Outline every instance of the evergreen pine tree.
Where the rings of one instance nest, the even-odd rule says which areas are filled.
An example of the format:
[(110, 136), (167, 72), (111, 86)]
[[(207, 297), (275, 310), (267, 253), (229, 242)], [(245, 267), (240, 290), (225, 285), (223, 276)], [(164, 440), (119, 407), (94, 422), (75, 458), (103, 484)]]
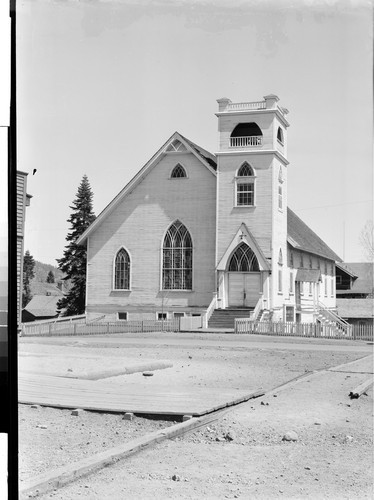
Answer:
[(71, 226), (66, 239), (69, 245), (65, 246), (64, 255), (61, 259), (57, 259), (59, 269), (66, 274), (66, 279), (70, 279), (72, 285), (67, 295), (60, 299), (57, 304), (58, 311), (64, 310), (62, 315), (66, 316), (82, 314), (85, 312), (86, 261), (86, 247), (81, 245), (75, 244), (78, 238), (88, 227), (93, 222), (95, 218), (93, 211), (92, 201), (93, 195), (87, 176), (84, 175), (80, 185), (75, 199), (70, 207), (72, 212), (68, 220)]
[(23, 282), (22, 305), (23, 308), (29, 303), (32, 298), (31, 290), (30, 285), (31, 280), (33, 279), (35, 275), (34, 271), (35, 261), (28, 249), (25, 253), (23, 261)]
[(52, 270), (50, 270), (47, 276), (46, 281), (48, 283), (55, 283), (55, 279), (54, 274)]

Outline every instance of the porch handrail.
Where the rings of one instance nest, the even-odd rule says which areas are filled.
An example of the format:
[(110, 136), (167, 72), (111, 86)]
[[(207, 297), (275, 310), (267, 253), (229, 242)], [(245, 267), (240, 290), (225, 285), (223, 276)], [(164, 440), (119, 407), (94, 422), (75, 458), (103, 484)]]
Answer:
[(250, 320), (255, 321), (256, 321), (260, 313), (260, 312), (263, 308), (263, 302), (262, 297), (260, 297), (254, 309), (251, 313), (250, 316)]
[(349, 323), (342, 318), (333, 311), (332, 310), (327, 308), (323, 303), (319, 301), (318, 304), (318, 309), (321, 310), (334, 321), (346, 327), (350, 326)]
[(217, 307), (217, 294), (215, 291), (213, 294), (213, 297), (207, 309), (203, 319), (203, 327), (206, 328), (208, 327), (208, 322), (214, 311)]

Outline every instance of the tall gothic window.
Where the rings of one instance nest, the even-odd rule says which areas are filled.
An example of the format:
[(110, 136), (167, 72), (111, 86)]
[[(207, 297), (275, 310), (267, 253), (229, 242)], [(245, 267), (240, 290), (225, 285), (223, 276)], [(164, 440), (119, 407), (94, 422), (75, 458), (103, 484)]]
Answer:
[(255, 177), (254, 172), (251, 166), (246, 162), (242, 164), (237, 173), (236, 180), (236, 206), (254, 206), (255, 202)]
[(163, 256), (162, 287), (166, 290), (192, 290), (192, 255), (193, 251), (192, 244), (192, 240), (189, 231), (180, 221), (175, 221), (169, 228), (165, 236), (163, 244)]
[(114, 289), (119, 290), (130, 290), (130, 259), (128, 253), (122, 247), (117, 254), (115, 260), (114, 283)]
[(244, 243), (241, 243), (237, 248), (231, 258), (229, 265), (229, 271), (240, 272), (256, 272), (260, 271), (258, 261), (254, 253), (250, 247)]

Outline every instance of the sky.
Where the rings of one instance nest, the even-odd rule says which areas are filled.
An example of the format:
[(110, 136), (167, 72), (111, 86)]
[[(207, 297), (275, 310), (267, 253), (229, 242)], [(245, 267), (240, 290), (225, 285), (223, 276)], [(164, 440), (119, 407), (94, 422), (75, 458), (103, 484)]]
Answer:
[(372, 2), (363, 0), (277, 0), (220, 0), (18, 0), (17, 5), (17, 95), (18, 169), (28, 173), (28, 193), (33, 196), (26, 215), (25, 246), (37, 260), (54, 265), (63, 254), (71, 206), (84, 173), (88, 176), (94, 196), (94, 210), (97, 216), (176, 130), (213, 154), (218, 148), (217, 98), (227, 97), (234, 102), (258, 101), (271, 92), (278, 96), (280, 105), (288, 109), (288, 196), (289, 206), (346, 262), (364, 261), (364, 255), (359, 240), (360, 231), (373, 214)]

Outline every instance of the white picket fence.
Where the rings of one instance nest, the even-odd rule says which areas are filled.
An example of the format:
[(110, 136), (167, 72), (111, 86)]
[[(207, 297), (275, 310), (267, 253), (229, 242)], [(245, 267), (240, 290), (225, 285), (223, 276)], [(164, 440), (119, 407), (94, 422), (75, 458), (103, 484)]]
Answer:
[(57, 318), (52, 320), (45, 320), (34, 322), (23, 323), (21, 329), (21, 336), (30, 336), (49, 335), (63, 331), (67, 329), (72, 328), (77, 324), (86, 324), (86, 315), (81, 315), (66, 317)]
[(98, 321), (91, 321), (86, 323), (84, 315), (83, 320), (79, 319), (75, 321), (57, 322), (51, 322), (40, 324), (43, 322), (24, 324), (22, 330), (22, 336), (62, 336), (85, 335), (101, 335), (117, 333), (135, 333), (163, 331), (170, 332), (176, 332), (180, 331), (180, 322), (178, 317), (170, 320), (116, 321), (112, 322)]
[(330, 325), (319, 323), (271, 322), (259, 322), (244, 318), (235, 319), (235, 333), (244, 334), (255, 334), (279, 336), (310, 337), (319, 337), (339, 339), (340, 338), (354, 340), (373, 340), (373, 325), (366, 325), (360, 326), (351, 324), (345, 333), (334, 325)]

